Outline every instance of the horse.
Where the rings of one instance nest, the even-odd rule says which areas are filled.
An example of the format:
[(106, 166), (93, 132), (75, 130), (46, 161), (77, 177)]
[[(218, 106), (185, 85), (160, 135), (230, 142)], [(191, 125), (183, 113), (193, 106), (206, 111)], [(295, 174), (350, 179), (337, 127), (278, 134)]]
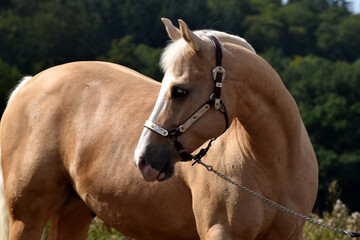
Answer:
[[(244, 223), (241, 217), (248, 201), (255, 201), (245, 194), (219, 181), (212, 176), (204, 175), (206, 170), (192, 167), (188, 164), (178, 164), (171, 178), (150, 183), (145, 182), (132, 163), (133, 154), (144, 123), (154, 105), (160, 87), (158, 83), (138, 73), (118, 65), (100, 62), (76, 62), (48, 69), (32, 78), (25, 79), (15, 90), (11, 96), (1, 122), (1, 156), (5, 196), (10, 215), (10, 239), (39, 239), (47, 219), (51, 218), (50, 239), (86, 239), (87, 230), (95, 214), (109, 225), (129, 236), (140, 239), (211, 239), (210, 233), (217, 229), (230, 236), (239, 236), (232, 229), (234, 222), (223, 225), (224, 217)], [(236, 167), (234, 156), (227, 156), (221, 153), (229, 147), (236, 149), (232, 137), (239, 123), (234, 119), (228, 130), (218, 138), (204, 159), (215, 163), (221, 155), (232, 167)], [(227, 40), (239, 45), (246, 45), (244, 41), (219, 32), (212, 32), (222, 40)], [(178, 33), (177, 29), (163, 19), (170, 36)], [(210, 194), (219, 196), (221, 191), (221, 197), (217, 201), (207, 202), (205, 198)], [(203, 188), (189, 184), (193, 182), (199, 184), (201, 174), (206, 177), (202, 180)], [(236, 212), (232, 205), (245, 204), (241, 212)], [(260, 212), (272, 211), (258, 202)], [(297, 230), (303, 224), (295, 222), (290, 231)], [(255, 221), (258, 216), (247, 216), (245, 222)], [(201, 194), (206, 205), (198, 206)], [(200, 211), (205, 211), (203, 217), (199, 216)], [(269, 227), (274, 219), (270, 216)], [(265, 236), (264, 231), (256, 236)], [(215, 187), (209, 192), (209, 186)], [(206, 219), (206, 215), (215, 217)], [(248, 239), (247, 234), (241, 238)]]
[[(39, 239), (47, 219), (51, 220), (49, 239), (85, 239), (89, 225), (95, 215), (124, 234), (139, 239), (199, 239), (192, 209), (190, 189), (184, 184), (180, 168), (174, 178), (168, 182), (147, 184), (143, 180), (131, 161), (144, 122), (150, 113), (160, 88), (159, 83), (134, 71), (119, 65), (101, 62), (74, 62), (50, 68), (32, 77), (25, 77), (11, 94), (0, 125), (1, 147), (2, 152), (0, 178), (0, 239), (8, 239), (9, 235), (8, 224), (10, 215), (10, 239)], [(253, 49), (244, 39), (219, 32), (211, 31), (222, 39), (240, 44), (247, 48)], [(3, 203), (7, 203), (9, 214)]]
[[(179, 20), (180, 30), (165, 20), (166, 29), (173, 42), (166, 47), (161, 59), (161, 65), (165, 73), (156, 103), (150, 117), (146, 121), (134, 155), (134, 160), (145, 180), (150, 182), (171, 180), (176, 169), (180, 168), (185, 176), (184, 180), (191, 190), (192, 206), (198, 232), (201, 239), (303, 239), (302, 232), (304, 221), (265, 204), (244, 191), (235, 187), (207, 170), (214, 169), (237, 183), (247, 187), (263, 196), (304, 215), (310, 215), (316, 197), (318, 182), (318, 165), (312, 145), (295, 101), (274, 69), (263, 59), (252, 51), (231, 42), (223, 41), (208, 31), (191, 31), (183, 20)], [(180, 161), (199, 160), (191, 153), (209, 140), (217, 138), (207, 150), (212, 156), (205, 155), (204, 162), (213, 164), (205, 168), (192, 168), (184, 163), (176, 164)]]

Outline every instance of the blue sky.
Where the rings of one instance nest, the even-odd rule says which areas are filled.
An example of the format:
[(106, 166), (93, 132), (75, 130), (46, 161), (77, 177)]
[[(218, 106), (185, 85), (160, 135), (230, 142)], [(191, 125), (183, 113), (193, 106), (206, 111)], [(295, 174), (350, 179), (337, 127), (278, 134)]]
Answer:
[(352, 11), (357, 14), (359, 14), (360, 12), (360, 0), (350, 0), (352, 1), (348, 1), (352, 3)]

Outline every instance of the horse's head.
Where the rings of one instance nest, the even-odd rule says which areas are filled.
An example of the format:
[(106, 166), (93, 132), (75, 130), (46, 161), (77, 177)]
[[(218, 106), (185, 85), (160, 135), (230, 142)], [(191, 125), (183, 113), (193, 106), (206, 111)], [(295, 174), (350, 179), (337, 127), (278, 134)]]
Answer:
[(221, 67), (222, 49), (221, 44), (217, 38), (208, 34), (204, 31), (191, 32), (183, 21), (179, 19), (180, 29), (174, 27), (168, 19), (162, 19), (169, 35), (173, 41), (164, 51), (161, 60), (161, 65), (165, 73), (157, 101), (150, 117), (146, 123), (135, 153), (135, 163), (147, 181), (164, 180), (172, 176), (174, 165), (179, 159), (189, 160), (190, 153), (210, 139), (218, 136), (224, 132), (228, 125), (227, 114), (223, 103), (220, 99), (222, 81), (225, 76), (225, 70)]

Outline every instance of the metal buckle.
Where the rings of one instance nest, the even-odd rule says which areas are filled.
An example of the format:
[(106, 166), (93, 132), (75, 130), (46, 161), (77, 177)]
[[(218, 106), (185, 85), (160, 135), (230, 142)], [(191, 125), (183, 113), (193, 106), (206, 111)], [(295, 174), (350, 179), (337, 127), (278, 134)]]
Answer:
[(217, 66), (212, 70), (213, 74), (213, 80), (216, 81), (216, 78), (218, 73), (222, 73), (222, 77), (221, 81), (223, 81), (224, 80), (226, 71), (225, 70), (222, 66)]

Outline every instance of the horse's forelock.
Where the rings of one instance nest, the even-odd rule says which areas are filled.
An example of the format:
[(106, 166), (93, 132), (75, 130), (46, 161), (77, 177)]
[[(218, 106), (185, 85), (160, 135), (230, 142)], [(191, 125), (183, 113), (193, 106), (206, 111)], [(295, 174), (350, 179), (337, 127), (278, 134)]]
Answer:
[(161, 56), (160, 62), (160, 66), (164, 73), (168, 70), (172, 69), (175, 65), (176, 61), (184, 55), (186, 51), (187, 44), (183, 39), (179, 39), (168, 44), (164, 50)]
[[(170, 42), (167, 46), (163, 51), (160, 61), (160, 65), (164, 73), (168, 70), (171, 70), (175, 65), (177, 60), (181, 58), (187, 53), (191, 50), (186, 41), (182, 38), (178, 40)], [(207, 36), (206, 38), (206, 33), (203, 31), (195, 31), (194, 33), (199, 37), (204, 40), (211, 42), (211, 41)]]
[[(187, 52), (188, 48), (189, 49), (185, 40), (181, 38), (181, 39), (171, 42), (167, 46), (163, 51), (160, 61), (160, 65), (164, 73), (168, 70), (171, 70), (175, 65), (177, 60), (184, 56)], [(222, 42), (228, 42), (236, 44), (246, 48), (251, 51), (255, 52), (254, 48), (244, 39), (238, 36), (230, 34), (223, 32), (212, 30), (201, 30), (193, 32), (202, 39), (205, 40), (212, 41), (205, 35), (210, 34), (217, 36)]]

